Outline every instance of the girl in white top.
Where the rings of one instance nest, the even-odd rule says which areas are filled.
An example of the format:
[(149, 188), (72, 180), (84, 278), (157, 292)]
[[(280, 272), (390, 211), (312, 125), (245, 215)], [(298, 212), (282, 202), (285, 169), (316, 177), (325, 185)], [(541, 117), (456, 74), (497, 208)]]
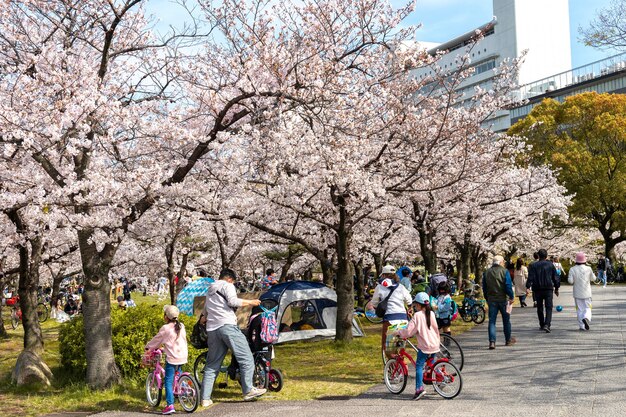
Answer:
[(580, 330), (589, 330), (591, 319), (591, 304), (592, 298), (591, 287), (591, 283), (595, 278), (594, 272), (590, 267), (586, 265), (586, 255), (582, 252), (576, 253), (576, 265), (570, 269), (568, 277), (568, 282), (573, 285), (573, 294), (576, 306), (578, 322)]

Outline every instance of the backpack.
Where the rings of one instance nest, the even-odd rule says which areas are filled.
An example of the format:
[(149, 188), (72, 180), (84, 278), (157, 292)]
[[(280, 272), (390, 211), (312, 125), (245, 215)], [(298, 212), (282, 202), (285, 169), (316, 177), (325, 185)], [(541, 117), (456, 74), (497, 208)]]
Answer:
[(272, 344), (277, 342), (279, 334), (278, 329), (275, 312), (278, 306), (271, 309), (267, 309), (262, 306), (260, 306), (263, 312), (261, 314), (261, 325), (260, 338), (263, 343)]
[(197, 349), (206, 349), (208, 346), (207, 334), (206, 325), (201, 323), (200, 318), (194, 326), (190, 337), (190, 341), (192, 346)]
[(388, 301), (393, 292), (398, 288), (399, 284), (394, 285), (396, 286), (391, 287), (389, 294), (376, 306), (375, 313), (377, 317), (382, 318), (383, 318), (385, 314), (387, 309)]

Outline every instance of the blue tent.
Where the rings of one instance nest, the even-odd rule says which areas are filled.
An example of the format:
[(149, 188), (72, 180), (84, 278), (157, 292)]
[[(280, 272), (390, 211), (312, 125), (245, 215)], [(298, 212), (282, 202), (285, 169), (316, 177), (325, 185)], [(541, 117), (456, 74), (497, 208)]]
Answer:
[[(334, 337), (336, 333), (337, 303), (337, 295), (333, 289), (319, 282), (299, 281), (290, 281), (273, 286), (259, 297), (267, 308), (278, 305), (277, 318), (279, 325), (279, 336), (278, 343), (290, 341), (318, 338)], [(357, 322), (353, 319), (353, 336), (363, 336), (363, 333)]]
[(198, 296), (205, 296), (211, 284), (215, 282), (212, 278), (206, 277), (197, 279), (187, 284), (178, 295), (176, 305), (182, 313), (192, 316), (194, 313), (193, 308), (194, 298)]

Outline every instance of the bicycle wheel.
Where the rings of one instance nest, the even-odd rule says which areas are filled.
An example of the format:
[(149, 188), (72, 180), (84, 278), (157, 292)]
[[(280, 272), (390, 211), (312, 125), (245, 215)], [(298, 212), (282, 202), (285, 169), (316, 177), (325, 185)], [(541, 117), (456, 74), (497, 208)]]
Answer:
[(438, 359), (439, 358), (445, 358), (456, 365), (460, 371), (463, 369), (464, 363), (464, 354), (462, 349), (460, 345), (452, 336), (445, 334), (441, 334), (440, 337), (441, 341), (440, 346), (440, 352), (436, 355)]
[(461, 392), (462, 386), (462, 378), (459, 370), (453, 363), (443, 360), (435, 362), (432, 372), (433, 380), (432, 384), (436, 392), (444, 398), (447, 399), (451, 399), (457, 396)]
[(484, 322), (485, 318), (485, 308), (479, 305), (475, 305), (472, 311), (471, 317), (473, 321), (477, 324), (480, 324)]
[(150, 372), (147, 376), (145, 385), (146, 397), (148, 404), (153, 407), (156, 407), (160, 404), (162, 396), (162, 391), (159, 386), (159, 382), (154, 372)]
[(464, 322), (470, 322), (472, 321), (471, 308), (467, 307), (462, 307), (463, 311), (464, 312), (460, 312), (460, 314)]
[(381, 323), (384, 320), (376, 315), (374, 310), (369, 310), (365, 309), (365, 316), (368, 321), (372, 323), (377, 324)]
[(391, 393), (395, 394), (399, 394), (403, 392), (406, 386), (408, 378), (407, 373), (405, 369), (401, 362), (394, 358), (387, 360), (384, 369), (384, 381), (387, 388)]
[(41, 323), (45, 322), (48, 318), (48, 310), (44, 303), (38, 303), (36, 308), (37, 312), (38, 320)]
[(271, 391), (275, 392), (279, 392), (282, 388), (283, 384), (283, 377), (281, 372), (277, 369), (270, 369), (268, 376), (268, 384), (267, 388)]
[(178, 397), (179, 402), (184, 410), (189, 413), (194, 412), (197, 408), (199, 404), (200, 389), (195, 379), (188, 373), (181, 375), (178, 381), (179, 392)]
[(265, 363), (260, 360), (255, 362), (255, 366), (253, 376), (253, 386), (257, 388), (262, 389), (267, 388), (268, 384), (268, 373), (266, 368)]
[(204, 352), (199, 355), (195, 361), (193, 370), (194, 376), (199, 385), (203, 384), (202, 383), (203, 377), (204, 376), (203, 372), (206, 362), (206, 352)]
[(18, 311), (14, 306), (11, 310), (11, 324), (13, 329), (15, 329), (19, 326), (20, 320), (18, 313)]

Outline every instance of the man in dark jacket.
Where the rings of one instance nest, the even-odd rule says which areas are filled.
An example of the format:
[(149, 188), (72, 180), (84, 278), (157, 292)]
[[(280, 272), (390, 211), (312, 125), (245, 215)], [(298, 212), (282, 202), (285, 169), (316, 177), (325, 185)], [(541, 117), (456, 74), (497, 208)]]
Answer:
[[(543, 249), (538, 250), (539, 260), (532, 264), (532, 268), (529, 268), (529, 276), (525, 286), (530, 289), (531, 287), (537, 303), (537, 312), (540, 328), (547, 333), (551, 333), (551, 323), (553, 303), (553, 292), (558, 298), (559, 292), (560, 282), (557, 276), (556, 269), (553, 263), (547, 260), (547, 251)], [(545, 317), (544, 314), (544, 305), (545, 307)]]
[(488, 327), (489, 341), (489, 349), (495, 349), (496, 337), (496, 323), (498, 311), (502, 315), (506, 346), (510, 346), (517, 342), (515, 338), (511, 336), (511, 331), (510, 314), (507, 310), (508, 305), (513, 303), (514, 296), (510, 274), (503, 266), (504, 261), (503, 257), (498, 255), (493, 258), (492, 266), (483, 273), (483, 291), (489, 307), (489, 323)]

